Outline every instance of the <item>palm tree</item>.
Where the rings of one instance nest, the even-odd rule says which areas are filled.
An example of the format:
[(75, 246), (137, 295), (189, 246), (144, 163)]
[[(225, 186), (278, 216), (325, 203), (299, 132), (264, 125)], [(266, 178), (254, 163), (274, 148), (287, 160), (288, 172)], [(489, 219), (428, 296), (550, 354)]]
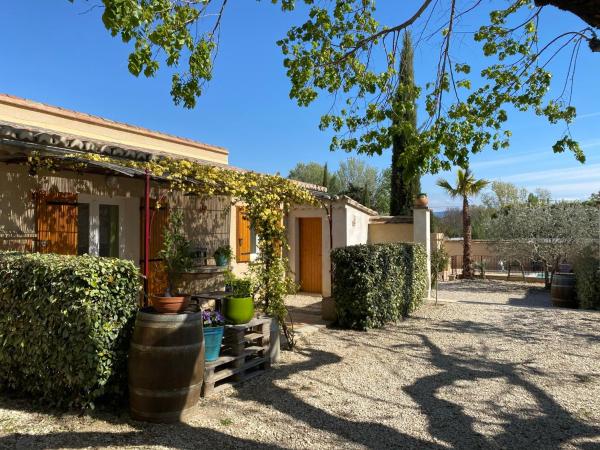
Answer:
[(462, 197), (463, 201), (463, 207), (462, 211), (463, 219), (463, 278), (473, 278), (473, 267), (471, 259), (471, 242), (472, 238), (471, 221), (468, 197), (477, 195), (490, 183), (485, 179), (476, 180), (469, 169), (463, 170), (459, 169), (457, 172), (456, 186), (454, 188), (446, 179), (439, 179), (436, 184), (444, 189), (452, 198)]

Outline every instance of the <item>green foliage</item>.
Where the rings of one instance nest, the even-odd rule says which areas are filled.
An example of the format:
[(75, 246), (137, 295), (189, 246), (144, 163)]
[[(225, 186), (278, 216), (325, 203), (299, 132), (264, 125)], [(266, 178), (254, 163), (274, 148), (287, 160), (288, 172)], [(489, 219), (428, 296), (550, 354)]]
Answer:
[(597, 246), (595, 252), (591, 247), (587, 247), (578, 258), (575, 263), (574, 270), (576, 281), (576, 289), (579, 306), (586, 309), (600, 309), (600, 256), (599, 258)]
[(86, 256), (74, 256), (7, 253), (3, 251), (0, 255), (0, 382), (3, 386), (33, 396), (43, 403), (58, 406), (91, 407), (96, 399), (105, 395), (123, 395), (127, 379), (126, 361), (130, 335), (137, 306), (140, 283), (138, 270), (132, 262), (117, 259)]
[(436, 249), (431, 252), (431, 286), (434, 287), (438, 279), (438, 275), (446, 270), (450, 262), (450, 256), (443, 245)]
[[(402, 154), (402, 165), (432, 172), (456, 165), (467, 168), (470, 155), (489, 147), (495, 150), (508, 148), (511, 132), (506, 127), (509, 111), (530, 111), (554, 124), (561, 121), (568, 125), (575, 118), (575, 108), (571, 105), (566, 84), (558, 98), (546, 98), (551, 86), (551, 74), (546, 67), (560, 50), (570, 46), (575, 55), (581, 43), (587, 41), (591, 49), (597, 51), (598, 41), (592, 28), (562, 33), (542, 45), (538, 38), (539, 10), (532, 14), (533, 0), (517, 0), (507, 3), (505, 9), (491, 11), (488, 20), (472, 36), (490, 63), (481, 70), (472, 71), (470, 64), (454, 54), (457, 46), (454, 25), (458, 20), (464, 21), (471, 12), (477, 21), (486, 4), (479, 2), (473, 6), (454, 2), (439, 15), (435, 9), (439, 2), (424, 1), (412, 17), (390, 24), (379, 23), (375, 0), (332, 0), (327, 2), (303, 1), (309, 10), (306, 22), (291, 28), (278, 43), (291, 84), (290, 95), (301, 106), (309, 106), (320, 95), (336, 98), (337, 106), (321, 117), (320, 128), (334, 130), (330, 148), (377, 155), (391, 146), (397, 127), (392, 124), (396, 110), (414, 108), (410, 97), (392, 102), (400, 78), (396, 53), (400, 31), (413, 25), (420, 17), (419, 32), (439, 41), (439, 48), (429, 53), (435, 55), (433, 75), (425, 87), (425, 105), (428, 117), (415, 145)], [(212, 80), (213, 64), (218, 46), (221, 23), (228, 0), (103, 0), (104, 10), (102, 17), (105, 28), (130, 46), (128, 69), (134, 76), (153, 77), (162, 64), (172, 71), (171, 94), (175, 103), (194, 108), (206, 82)], [(551, 146), (554, 152), (572, 151), (582, 163), (585, 157), (580, 147), (567, 131)], [(271, 0), (285, 11), (295, 10), (298, 0)], [(448, 24), (440, 29), (428, 20), (433, 16)], [(567, 73), (571, 85), (576, 64), (570, 64)]]
[(323, 165), (316, 162), (309, 162), (307, 163), (297, 163), (295, 167), (290, 170), (288, 177), (290, 179), (321, 186), (327, 187), (329, 193), (336, 195), (340, 189), (340, 183), (337, 174), (329, 175), (327, 164)]
[(227, 261), (231, 261), (232, 260), (234, 256), (233, 251), (230, 245), (223, 245), (218, 247), (215, 251), (213, 255), (216, 258), (224, 257)]
[(456, 183), (453, 187), (447, 180), (439, 179), (436, 184), (447, 192), (447, 194), (453, 198), (459, 197), (464, 199), (469, 197), (478, 195), (489, 183), (487, 180), (482, 179), (476, 180), (469, 169), (464, 170), (458, 169), (457, 172)]
[(253, 283), (251, 278), (247, 277), (237, 277), (233, 275), (227, 279), (227, 287), (231, 293), (232, 297), (253, 297)]
[(363, 330), (381, 327), (387, 323), (406, 317), (421, 305), (427, 289), (427, 259), (425, 249), (419, 244), (375, 244), (373, 245), (359, 245), (334, 249), (331, 253), (333, 265), (333, 292), (339, 324), (344, 327)]
[(163, 247), (159, 254), (164, 261), (167, 268), (168, 280), (168, 287), (167, 296), (174, 294), (173, 289), (176, 285), (179, 277), (181, 273), (187, 270), (192, 266), (191, 251), (191, 244), (185, 235), (184, 226), (184, 219), (182, 211), (178, 210), (173, 210), (169, 216), (169, 222), (167, 227), (164, 232), (164, 236)]
[(402, 155), (406, 152), (415, 152), (410, 147), (418, 144), (417, 119), (417, 111), (416, 100), (418, 96), (418, 89), (415, 84), (414, 79), (413, 48), (411, 35), (408, 31), (404, 33), (399, 72), (399, 81), (392, 109), (392, 153), (390, 199), (390, 205), (389, 210), (391, 215), (404, 215), (411, 214), (415, 199), (420, 191), (419, 167), (407, 166), (407, 162), (402, 160)]
[[(440, 51), (431, 52), (440, 57), (433, 78), (425, 87), (425, 103), (428, 119), (419, 137), (419, 143), (403, 154), (403, 163), (428, 171), (449, 170), (453, 164), (468, 168), (469, 156), (489, 147), (495, 150), (508, 148), (511, 132), (506, 127), (509, 110), (531, 111), (554, 124), (560, 121), (570, 124), (575, 116), (575, 110), (566, 99), (546, 99), (551, 83), (551, 74), (545, 67), (560, 46), (574, 45), (587, 37), (575, 32), (565, 33), (545, 46), (539, 46), (535, 16), (523, 21), (523, 15), (530, 16), (531, 0), (519, 0), (509, 3), (506, 9), (491, 12), (489, 23), (481, 26), (473, 36), (490, 62), (483, 70), (474, 72), (468, 63), (455, 60), (453, 23), (471, 10), (480, 10), (480, 4), (461, 10), (453, 4), (444, 10), (448, 27), (431, 33), (441, 40)], [(301, 106), (308, 106), (320, 95), (334, 95), (341, 104), (338, 109), (322, 116), (320, 127), (335, 132), (330, 148), (369, 154), (379, 154), (392, 145), (393, 128), (390, 124), (396, 108), (389, 100), (399, 80), (395, 51), (400, 30), (412, 24), (419, 15), (434, 14), (435, 2), (424, 2), (415, 16), (403, 23), (388, 25), (378, 23), (375, 1), (351, 0), (337, 0), (327, 3), (307, 1), (311, 6), (309, 17), (303, 24), (291, 28), (284, 39), (278, 42), (285, 57), (284, 64), (292, 84), (290, 95)], [(553, 145), (553, 152), (572, 151), (580, 162), (585, 160), (579, 145), (567, 133)], [(410, 100), (403, 100), (401, 106), (408, 110), (412, 107)]]

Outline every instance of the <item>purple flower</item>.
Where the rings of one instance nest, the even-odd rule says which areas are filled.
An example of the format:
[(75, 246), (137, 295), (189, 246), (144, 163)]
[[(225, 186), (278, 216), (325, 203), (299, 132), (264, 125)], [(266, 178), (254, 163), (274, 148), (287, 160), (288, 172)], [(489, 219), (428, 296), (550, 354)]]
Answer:
[(225, 318), (221, 313), (217, 311), (206, 310), (202, 312), (203, 325), (206, 327), (214, 327), (221, 326), (225, 324)]

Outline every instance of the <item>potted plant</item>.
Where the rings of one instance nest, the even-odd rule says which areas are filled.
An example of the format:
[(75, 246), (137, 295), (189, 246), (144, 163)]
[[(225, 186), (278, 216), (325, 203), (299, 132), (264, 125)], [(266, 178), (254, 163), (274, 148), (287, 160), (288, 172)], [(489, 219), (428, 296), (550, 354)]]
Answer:
[(205, 362), (211, 362), (217, 360), (219, 356), (224, 332), (225, 319), (220, 312), (207, 310), (202, 312), (205, 349)]
[(416, 198), (415, 205), (415, 206), (419, 207), (424, 208), (428, 206), (428, 197), (426, 193), (419, 193)]
[(233, 253), (231, 247), (228, 245), (224, 245), (217, 248), (214, 253), (214, 258), (217, 266), (226, 266), (233, 258)]
[(249, 322), (254, 315), (254, 304), (252, 296), (252, 281), (248, 278), (232, 278), (228, 280), (231, 295), (225, 298), (224, 307), (224, 314), (226, 318), (235, 324), (243, 324)]
[(163, 247), (159, 254), (163, 259), (166, 266), (167, 276), (167, 287), (163, 296), (151, 296), (150, 298), (153, 308), (160, 313), (176, 314), (181, 312), (187, 307), (189, 300), (186, 296), (176, 295), (175, 289), (182, 273), (187, 270), (192, 266), (192, 260), (190, 256), (191, 250), (191, 244), (187, 239), (183, 230), (183, 215), (181, 211), (173, 211), (169, 218), (169, 222), (164, 234), (164, 240)]

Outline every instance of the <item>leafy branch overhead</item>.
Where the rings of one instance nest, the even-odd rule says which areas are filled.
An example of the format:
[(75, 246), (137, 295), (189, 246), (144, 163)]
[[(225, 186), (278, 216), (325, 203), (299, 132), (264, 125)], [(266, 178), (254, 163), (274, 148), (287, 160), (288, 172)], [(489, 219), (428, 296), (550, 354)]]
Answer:
[[(411, 28), (419, 38), (416, 45), (429, 45), (426, 54), (433, 55), (431, 79), (416, 92), (422, 95), (426, 117), (419, 125), (415, 141), (403, 155), (405, 165), (433, 172), (456, 165), (467, 167), (470, 155), (489, 147), (496, 150), (508, 147), (511, 133), (506, 124), (510, 113), (530, 111), (552, 123), (565, 123), (564, 134), (557, 136), (553, 152), (572, 151), (577, 160), (583, 162), (586, 157), (567, 129), (577, 113), (571, 103), (574, 75), (582, 44), (595, 53), (600, 51), (596, 30), (600, 27), (600, 0), (520, 0), (483, 2), (479, 0), (417, 1), (411, 10), (392, 24), (379, 23), (375, 0), (303, 0), (310, 10), (305, 23), (292, 27), (278, 43), (284, 56), (284, 65), (291, 83), (290, 97), (301, 106), (308, 106), (320, 95), (334, 98), (332, 108), (321, 117), (320, 128), (335, 131), (330, 148), (376, 155), (392, 146), (393, 121), (403, 106), (394, 104), (394, 94), (402, 89), (398, 71), (399, 39), (402, 31)], [(228, 0), (104, 0), (103, 22), (111, 34), (134, 44), (129, 59), (129, 70), (135, 75), (153, 76), (162, 64), (173, 69), (171, 94), (175, 103), (194, 108), (205, 83), (211, 80), (223, 16)], [(482, 13), (489, 14), (489, 20), (469, 32), (490, 64), (478, 69), (458, 56), (460, 26), (469, 20), (475, 24)], [(554, 37), (541, 42), (538, 31), (544, 24), (544, 9), (551, 6), (572, 13), (586, 22), (580, 29), (553, 31)], [(562, 67), (566, 74), (555, 95), (550, 92), (552, 78), (549, 66), (561, 52), (567, 52), (568, 67)], [(296, 9), (296, 0), (270, 0), (285, 12)], [(489, 3), (500, 9), (490, 11)]]

